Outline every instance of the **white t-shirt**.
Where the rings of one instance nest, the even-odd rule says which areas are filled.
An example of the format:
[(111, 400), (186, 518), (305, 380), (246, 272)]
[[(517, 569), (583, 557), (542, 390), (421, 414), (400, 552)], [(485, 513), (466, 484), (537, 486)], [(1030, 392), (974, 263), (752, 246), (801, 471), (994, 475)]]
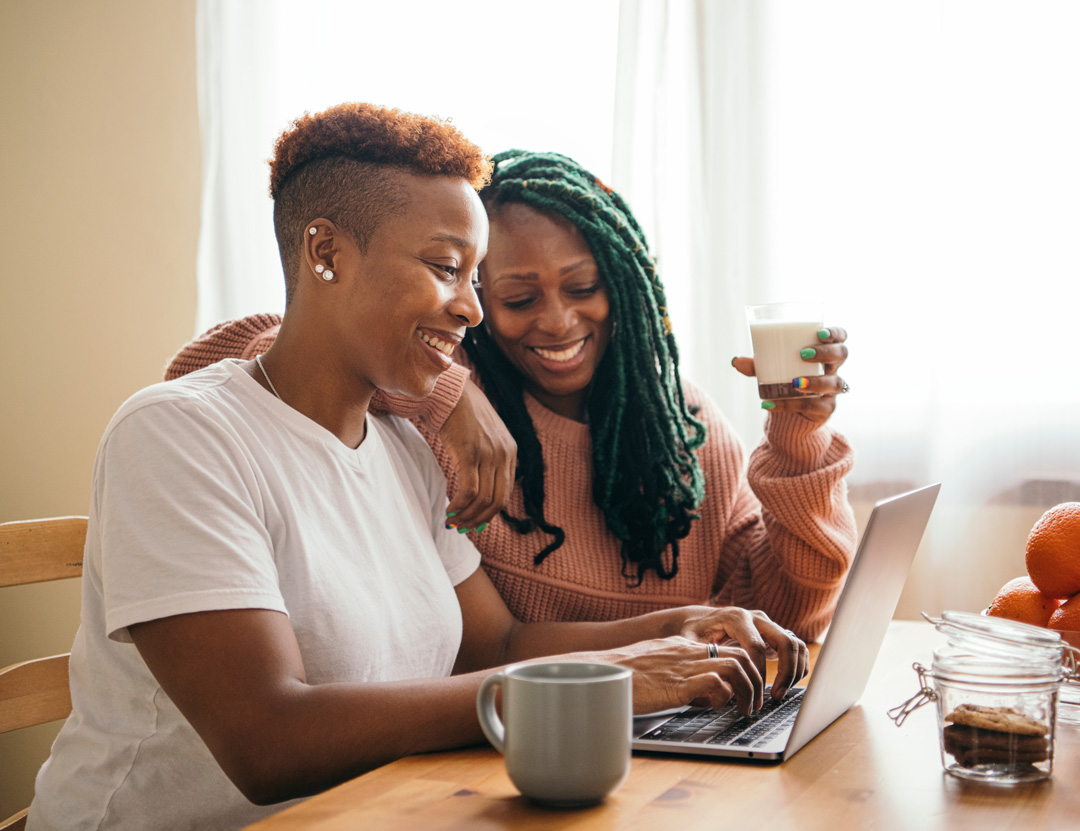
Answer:
[(83, 583), (81, 624), (73, 646), (70, 666), (73, 709), (37, 779), (36, 796), (29, 814), (29, 829), (226, 829), (249, 824), (285, 806), (258, 807), (248, 802), (224, 774), (194, 730), (155, 681), (130, 640), (127, 627), (138, 622), (198, 611), (245, 608), (273, 609), (287, 614), (297, 638), (309, 683), (382, 681), (450, 675), (460, 644), (462, 621), (454, 587), (477, 569), (480, 555), (465, 536), (445, 529), (446, 483), (426, 443), (407, 420), (369, 416), (366, 439), (356, 450), (264, 390), (236, 362), (228, 361), (137, 393), (114, 415), (101, 442), (95, 467)]

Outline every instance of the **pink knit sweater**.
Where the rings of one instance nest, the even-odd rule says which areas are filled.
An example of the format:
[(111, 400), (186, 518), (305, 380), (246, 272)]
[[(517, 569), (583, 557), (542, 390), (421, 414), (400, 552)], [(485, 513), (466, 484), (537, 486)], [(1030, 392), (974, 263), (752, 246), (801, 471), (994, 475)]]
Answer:
[[(817, 639), (829, 622), (854, 550), (856, 530), (844, 480), (854, 458), (844, 437), (793, 414), (769, 413), (763, 440), (744, 469), (744, 449), (718, 407), (694, 385), (683, 382), (689, 403), (700, 406), (698, 417), (708, 425), (708, 440), (697, 453), (706, 477), (705, 497), (689, 535), (680, 542), (679, 573), (667, 581), (650, 572), (639, 587), (622, 575), (618, 540), (606, 529), (603, 516), (592, 500), (591, 441), (587, 426), (554, 414), (526, 394), (526, 403), (542, 446), (545, 466), (545, 518), (566, 530), (566, 541), (539, 566), (533, 566), (533, 556), (551, 540), (540, 529), (521, 536), (498, 516), (482, 534), (470, 534), (482, 555), (482, 564), (513, 614), (521, 620), (610, 620), (677, 605), (707, 603), (759, 609), (806, 640)], [(221, 325), (182, 349), (172, 361), (166, 377), (172, 377), (227, 357), (251, 357), (269, 347), (280, 319), (264, 315)], [(453, 493), (456, 477), (437, 435), (463, 383), (460, 373), (446, 373), (432, 399), (420, 405), (407, 399), (384, 397), (372, 406), (412, 418), (434, 449)], [(525, 517), (520, 488), (516, 488), (506, 509), (514, 516)]]

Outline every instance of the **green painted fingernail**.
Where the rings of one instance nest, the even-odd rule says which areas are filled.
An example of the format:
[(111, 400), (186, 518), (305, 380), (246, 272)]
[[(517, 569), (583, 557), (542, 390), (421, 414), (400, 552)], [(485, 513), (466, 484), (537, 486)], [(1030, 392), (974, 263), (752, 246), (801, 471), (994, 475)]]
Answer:
[(812, 358), (816, 356), (816, 350), (810, 347), (801, 349), (800, 355), (803, 360)]
[(456, 529), (459, 534), (463, 534), (468, 532), (471, 529), (465, 528), (458, 528)]
[(455, 512), (447, 511), (446, 514), (447, 518), (452, 517), (457, 515), (457, 512)]
[(771, 401), (763, 401), (761, 404), (761, 408), (767, 410), (771, 410), (775, 408), (775, 403)]
[(830, 331), (827, 329), (821, 329), (817, 331), (818, 338), (823, 341), (826, 340), (830, 337)]
[(488, 527), (488, 523), (483, 523), (475, 529), (476, 533), (481, 533)]

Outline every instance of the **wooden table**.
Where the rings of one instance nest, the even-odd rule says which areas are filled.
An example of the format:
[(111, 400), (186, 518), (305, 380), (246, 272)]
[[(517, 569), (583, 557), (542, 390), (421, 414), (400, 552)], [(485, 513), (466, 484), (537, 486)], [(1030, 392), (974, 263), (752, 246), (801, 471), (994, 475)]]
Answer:
[(598, 806), (572, 810), (543, 808), (521, 797), (507, 778), (501, 757), (489, 747), (409, 757), (339, 786), (250, 827), (259, 831), (340, 831), (359, 829), (414, 829), (426, 831), (483, 831), (487, 829), (579, 829), (586, 831), (733, 829), (785, 829), (836, 831), (852, 829), (976, 829), (982, 831), (1080, 828), (1080, 726), (1059, 724), (1054, 774), (1047, 782), (1012, 787), (966, 782), (943, 773), (938, 747), (936, 720), (932, 705), (917, 711), (898, 729), (885, 713), (915, 693), (918, 685), (911, 664), (916, 660), (928, 666), (941, 637), (927, 622), (893, 622), (862, 701), (787, 762), (778, 765), (635, 755), (630, 776), (622, 788)]

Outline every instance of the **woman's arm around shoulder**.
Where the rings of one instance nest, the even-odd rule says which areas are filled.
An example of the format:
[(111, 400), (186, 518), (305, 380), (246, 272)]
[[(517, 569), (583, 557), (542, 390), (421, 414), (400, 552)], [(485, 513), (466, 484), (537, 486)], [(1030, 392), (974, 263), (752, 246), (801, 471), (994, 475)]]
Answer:
[[(488, 522), (502, 509), (512, 489), (516, 466), (516, 444), (482, 391), (471, 378), (470, 367), (459, 354), (458, 362), (440, 375), (431, 394), (420, 400), (377, 390), (369, 406), (372, 414), (387, 414), (411, 420), (437, 454), (448, 478), (455, 482), (449, 512), (459, 527), (469, 529), (478, 528)], [(165, 380), (172, 380), (227, 358), (252, 359), (268, 350), (274, 343), (283, 319), (277, 314), (255, 314), (244, 318), (220, 323), (183, 346), (169, 361), (164, 374)]]

